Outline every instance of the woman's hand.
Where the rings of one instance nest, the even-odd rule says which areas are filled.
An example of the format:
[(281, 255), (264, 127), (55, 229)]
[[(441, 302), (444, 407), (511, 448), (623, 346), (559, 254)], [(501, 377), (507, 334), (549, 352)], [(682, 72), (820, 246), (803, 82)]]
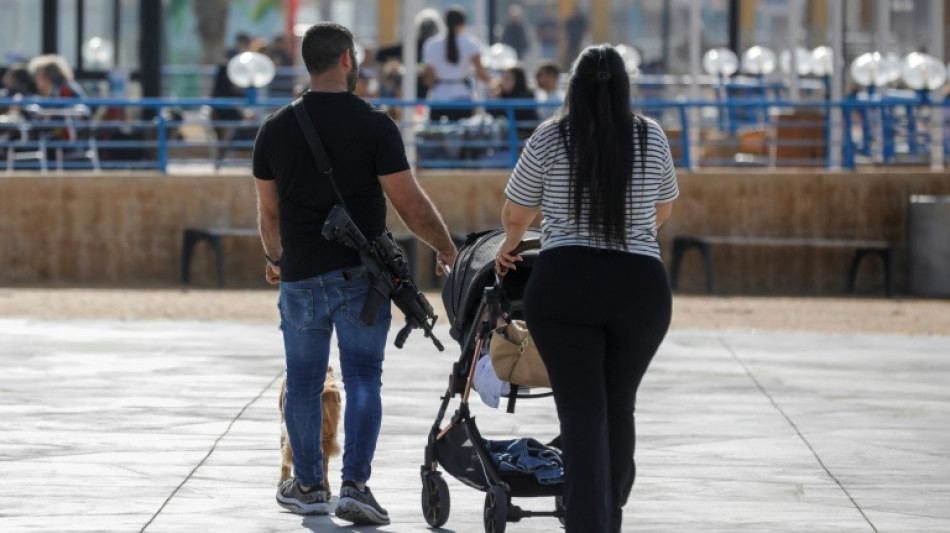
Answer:
[(505, 250), (512, 250), (515, 248), (507, 246), (507, 242), (503, 242), (499, 247), (496, 253), (495, 262), (496, 271), (502, 276), (506, 274), (509, 269), (513, 270), (517, 270), (516, 262), (522, 261), (522, 257), (520, 255), (516, 256), (504, 251)]

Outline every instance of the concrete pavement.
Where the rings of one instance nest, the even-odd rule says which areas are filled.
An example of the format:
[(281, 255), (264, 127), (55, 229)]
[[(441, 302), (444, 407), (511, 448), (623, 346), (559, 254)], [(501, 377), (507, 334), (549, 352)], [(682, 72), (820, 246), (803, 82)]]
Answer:
[[(624, 531), (829, 531), (950, 531), (950, 337), (672, 331), (641, 387), (638, 408), (638, 480), (625, 513)], [(275, 324), (211, 322), (52, 321), (0, 319), (0, 532), (130, 531), (183, 532), (359, 531), (332, 517), (302, 517), (282, 511), (273, 501), (280, 464), (277, 399), (282, 375), (281, 340)], [(449, 349), (441, 355), (416, 331), (403, 350), (389, 349), (384, 377), (384, 420), (371, 486), (394, 520), (380, 532), (419, 532), (427, 529), (420, 510), (419, 466), (426, 438), (458, 349), (442, 326), (437, 331)], [(551, 400), (520, 401), (516, 415), (490, 409), (472, 400), (482, 433), (491, 438), (529, 436), (545, 440), (558, 432)], [(480, 532), (483, 495), (448, 476), (452, 512), (443, 531)], [(537, 518), (507, 525), (510, 532), (545, 532), (561, 530), (556, 519)], [(530, 509), (554, 508), (549, 498), (514, 502)], [(336, 489), (340, 460), (330, 462)]]

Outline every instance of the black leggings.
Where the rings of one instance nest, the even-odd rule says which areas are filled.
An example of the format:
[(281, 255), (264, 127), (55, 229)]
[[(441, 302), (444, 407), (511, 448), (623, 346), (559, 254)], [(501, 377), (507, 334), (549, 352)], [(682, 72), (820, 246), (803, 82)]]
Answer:
[(634, 450), (635, 444), (634, 411), (637, 389), (646, 370), (667, 331), (671, 316), (671, 295), (666, 273), (661, 262), (648, 256), (570, 246), (543, 251), (535, 263), (524, 296), (525, 318), (549, 373), (560, 423), (565, 469), (566, 532), (620, 532), (623, 505), (627, 500), (635, 478)]

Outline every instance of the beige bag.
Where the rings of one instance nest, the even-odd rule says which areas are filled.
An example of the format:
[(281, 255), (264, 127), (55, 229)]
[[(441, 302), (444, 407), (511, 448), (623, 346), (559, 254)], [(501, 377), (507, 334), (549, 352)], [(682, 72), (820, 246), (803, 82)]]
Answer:
[(494, 330), (490, 344), (490, 355), (493, 368), (496, 374), (501, 380), (524, 386), (551, 387), (549, 377), (536, 345), (533, 341), (524, 321), (514, 320), (509, 324), (500, 326)]

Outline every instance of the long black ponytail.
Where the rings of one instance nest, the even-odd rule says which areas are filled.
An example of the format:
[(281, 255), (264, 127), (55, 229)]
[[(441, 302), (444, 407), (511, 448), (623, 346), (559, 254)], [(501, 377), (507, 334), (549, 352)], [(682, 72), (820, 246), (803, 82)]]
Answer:
[(456, 28), (461, 25), (464, 25), (466, 21), (465, 11), (460, 7), (455, 6), (448, 9), (446, 13), (447, 38), (446, 39), (446, 58), (449, 63), (456, 64), (459, 62), (459, 52), (457, 40)]
[[(560, 119), (559, 127), (568, 157), (573, 216), (579, 225), (586, 222), (592, 235), (609, 249), (626, 249), (626, 206), (635, 163), (634, 138), (635, 129), (639, 142), (641, 163), (645, 165), (646, 131), (643, 123), (632, 114), (630, 103), (630, 83), (623, 60), (611, 45), (598, 45), (586, 49), (576, 61), (566, 96), (564, 117)], [(588, 205), (590, 219), (582, 221), (584, 205)]]

